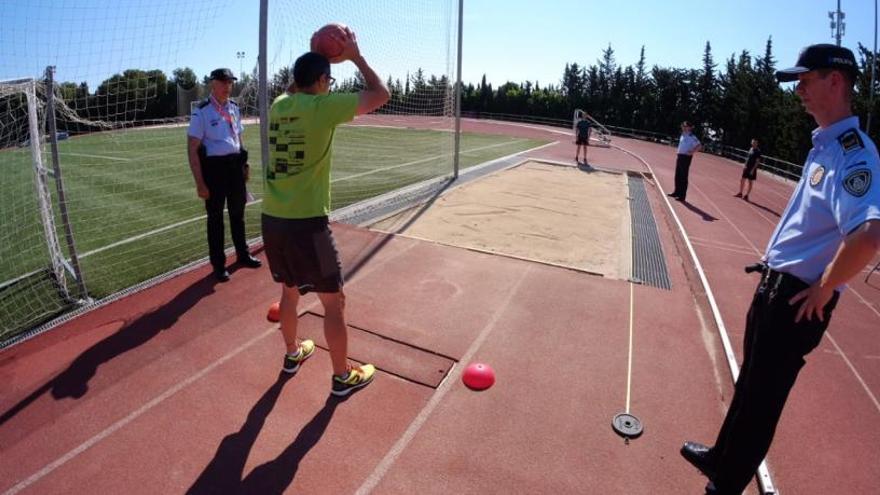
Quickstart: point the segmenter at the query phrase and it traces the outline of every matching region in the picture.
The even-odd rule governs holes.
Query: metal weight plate
[[[620,413],[615,416],[612,421],[612,426],[616,433],[625,438],[635,438],[641,435],[643,430],[642,422],[635,416],[627,413]]]

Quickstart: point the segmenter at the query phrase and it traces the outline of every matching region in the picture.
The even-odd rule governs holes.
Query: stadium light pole
[[[242,78],[244,77],[243,70],[243,59],[245,56],[245,52],[243,51],[237,51],[236,54],[236,58],[238,58],[240,63],[240,77]]]

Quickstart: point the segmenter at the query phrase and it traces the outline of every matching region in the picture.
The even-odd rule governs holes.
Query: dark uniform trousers
[[[244,216],[246,197],[246,189],[242,157],[238,154],[203,157],[201,161],[203,177],[210,193],[209,199],[205,201],[207,216],[207,229],[210,261],[216,271],[225,268],[226,257],[224,250],[224,227],[223,214],[224,204],[228,209],[231,235],[236,252],[240,255],[245,255],[248,251],[245,235]]]
[[[688,180],[689,170],[693,157],[692,155],[678,154],[677,156],[674,183],[674,188],[673,195],[685,199],[688,187]]]
[[[744,358],[731,403],[713,450],[717,456],[717,475],[713,481],[718,494],[741,494],[748,484],[768,451],[786,400],[800,370],[805,363],[804,357],[819,345],[839,296],[837,291],[824,309],[824,321],[802,319],[796,324],[794,320],[802,301],[791,306],[788,301],[810,285],[791,275],[766,269],[756,290],[747,318],[744,340]]]

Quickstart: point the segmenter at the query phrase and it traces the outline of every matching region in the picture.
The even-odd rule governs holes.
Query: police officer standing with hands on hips
[[[700,141],[692,134],[693,126],[688,120],[681,123],[681,134],[677,150],[676,166],[674,182],[675,186],[673,192],[667,195],[683,202],[686,200],[689,170],[693,157],[694,153],[699,152],[702,148]]]
[[[706,494],[741,495],[768,451],[786,400],[808,353],[818,346],[845,284],[862,270],[880,249],[880,159],[875,145],[859,128],[859,121],[851,112],[852,91],[858,71],[853,53],[848,49],[828,44],[810,45],[801,51],[796,67],[776,72],[779,82],[798,81],[796,91],[805,109],[819,125],[812,133],[813,146],[806,159],[801,178],[770,240],[764,258],[764,270],[748,313],[744,338],[744,358],[731,404],[714,446],[710,447],[687,441],[680,451],[682,455],[709,478]]]
[[[229,99],[233,83],[237,79],[230,69],[222,68],[210,72],[211,95],[192,112],[188,133],[188,155],[190,167],[195,181],[199,198],[204,199],[207,212],[207,225],[209,254],[215,278],[222,282],[229,281],[229,274],[225,266],[223,209],[225,204],[228,208],[231,233],[239,264],[252,268],[261,267],[261,262],[249,254],[245,236],[244,214],[246,199],[246,182],[249,178],[249,167],[246,150],[241,144],[241,136],[244,129],[239,108],[235,102]]]

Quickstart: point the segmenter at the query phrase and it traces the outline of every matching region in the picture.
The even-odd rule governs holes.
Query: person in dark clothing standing
[[[261,262],[249,253],[245,235],[244,215],[246,199],[246,182],[249,178],[249,167],[247,153],[241,142],[241,136],[244,129],[238,105],[229,98],[233,83],[236,79],[230,69],[222,68],[211,72],[211,95],[199,105],[192,113],[188,131],[188,158],[199,198],[204,199],[207,213],[207,232],[210,260],[215,278],[223,283],[230,279],[225,265],[223,208],[228,207],[231,234],[239,264],[252,268],[261,267]]]
[[[668,196],[672,197],[680,201],[685,201],[688,187],[688,181],[689,169],[693,158],[693,154],[701,150],[702,146],[700,142],[692,133],[693,127],[690,122],[684,121],[681,125],[682,132],[678,144],[675,174],[675,188]]]
[[[859,128],[858,118],[851,111],[853,86],[859,72],[851,50],[830,44],[810,45],[801,51],[796,66],[776,73],[779,82],[798,81],[796,91],[805,109],[819,125],[812,133],[813,147],[807,157],[801,178],[769,242],[763,258],[763,274],[754,294],[746,321],[743,360],[731,403],[714,445],[710,447],[687,441],[681,449],[682,456],[710,478],[705,493],[716,495],[740,495],[750,481],[769,449],[786,401],[808,354],[820,344],[838,300],[848,281],[860,273],[880,249],[880,182],[875,178],[880,172],[880,160],[875,144]]]
[[[589,144],[589,140],[591,127],[590,123],[586,116],[582,115],[576,125],[575,144],[576,142],[576,161],[579,165],[580,153],[582,147],[583,149],[583,155],[584,163],[587,164],[587,152]]]
[[[741,178],[739,192],[733,196],[747,200],[748,202],[750,193],[757,176],[757,171],[760,164],[762,153],[758,146],[760,142],[755,137],[751,141],[751,147],[747,156]]]

